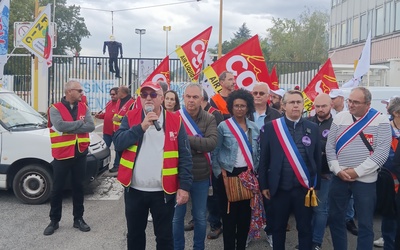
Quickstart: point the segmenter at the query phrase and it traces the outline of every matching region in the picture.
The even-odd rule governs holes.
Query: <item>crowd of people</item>
[[[103,135],[108,147],[114,142],[116,157],[110,172],[118,172],[117,179],[125,188],[124,194],[128,249],[146,249],[146,230],[148,219],[153,222],[157,249],[185,249],[185,231],[194,230],[192,249],[205,249],[205,239],[217,239],[222,233],[224,249],[244,249],[264,231],[269,245],[274,249],[284,249],[290,214],[295,216],[299,250],[315,250],[322,249],[325,230],[329,225],[334,249],[347,249],[347,230],[357,236],[357,249],[373,249],[374,242],[373,221],[377,199],[377,181],[379,171],[383,168],[390,171],[393,178],[393,213],[382,213],[382,242],[385,249],[400,249],[400,217],[397,212],[398,203],[396,182],[400,175],[400,153],[397,144],[400,133],[400,96],[387,101],[389,118],[371,107],[372,93],[365,87],[354,87],[346,101],[340,89],[327,94],[321,93],[314,100],[315,115],[305,118],[303,93],[298,90],[270,90],[267,84],[262,82],[254,84],[252,91],[237,89],[233,73],[226,71],[219,76],[221,91],[210,99],[199,83],[189,83],[185,88],[182,107],[177,93],[164,82],[146,82],[141,86],[139,97],[134,101],[127,86],[110,89],[111,99],[104,110],[95,116],[104,120]],[[83,219],[83,197],[78,165],[84,163],[87,152],[87,133],[94,130],[93,121],[87,113],[87,106],[80,103],[82,88],[78,82],[70,81],[65,86],[65,96],[61,102],[52,106],[49,113],[49,127],[52,133],[53,167],[56,178],[51,200],[50,223],[44,231],[45,236],[53,234],[61,218],[61,202],[60,189],[65,181],[66,168],[71,166],[74,192],[74,226],[83,231],[91,230]],[[185,226],[186,204],[191,197],[191,219]],[[211,229],[207,234],[207,221]]]

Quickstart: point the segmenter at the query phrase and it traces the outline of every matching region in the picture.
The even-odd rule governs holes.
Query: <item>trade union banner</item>
[[[169,60],[169,56],[168,56],[164,58],[156,68],[146,79],[142,84],[145,82],[150,81],[155,82],[159,81],[163,81],[167,83],[169,86],[170,82],[170,75]]]
[[[339,89],[339,88],[332,65],[331,61],[332,60],[328,59],[318,72],[316,75],[306,87],[303,92],[304,102],[304,107],[306,111],[311,111],[313,108],[313,103],[316,96],[320,93],[324,93],[329,94],[331,89]]]
[[[192,82],[197,82],[202,68],[205,55],[207,50],[208,44],[212,29],[212,26],[211,26],[175,50],[185,69],[189,77]]]
[[[276,66],[277,65],[274,65],[271,72],[270,78],[271,84],[269,85],[271,90],[278,90],[279,88],[279,80],[277,75]]]
[[[251,91],[255,82],[264,82],[268,83],[270,87],[269,78],[266,62],[262,54],[258,35],[256,35],[251,38],[231,51],[209,66],[204,69],[204,73],[216,93],[221,92],[221,87],[219,83],[219,75],[224,71],[228,71],[232,72],[236,79],[237,88],[243,88]]]
[[[44,10],[38,16],[29,29],[23,37],[21,41],[22,46],[40,58],[44,59],[47,63],[49,68],[52,64],[52,45],[51,38],[54,34],[53,33],[53,29],[49,28],[51,17],[51,6],[49,3]]]

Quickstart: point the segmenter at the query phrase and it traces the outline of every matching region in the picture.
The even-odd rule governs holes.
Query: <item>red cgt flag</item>
[[[192,82],[197,82],[199,76],[202,68],[205,55],[207,50],[208,44],[212,29],[212,26],[211,26],[205,30],[181,46],[175,50],[184,67],[190,78]]]
[[[170,82],[170,77],[169,60],[169,56],[168,56],[164,58],[158,66],[146,79],[142,84],[145,82],[150,81],[155,82],[159,81],[163,81],[168,83],[169,86]]]
[[[209,66],[204,69],[204,73],[216,93],[221,92],[221,87],[219,83],[219,75],[224,71],[228,71],[232,72],[236,79],[237,88],[244,88],[250,91],[252,90],[253,86],[256,82],[264,82],[268,83],[270,87],[268,71],[266,63],[262,53],[258,37],[258,35],[256,35],[251,38],[231,51]]]
[[[279,81],[276,70],[276,65],[274,65],[271,73],[270,78],[271,83],[270,86],[271,90],[275,90],[279,89]]]
[[[311,111],[313,108],[313,102],[318,93],[325,93],[329,94],[330,90],[339,88],[332,65],[331,61],[332,60],[328,59],[325,64],[324,64],[316,75],[307,86],[303,92],[304,100],[304,106],[306,111]]]

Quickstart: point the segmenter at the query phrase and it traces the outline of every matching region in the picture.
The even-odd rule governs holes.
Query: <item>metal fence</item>
[[[125,85],[130,86],[133,93],[140,86],[141,82],[145,80],[144,77],[152,72],[162,59],[142,58],[119,58],[118,62],[121,78],[116,78],[114,74],[109,70],[109,57],[97,57],[81,56],[77,57],[65,56],[53,56],[53,66],[49,68],[48,97],[48,104],[59,101],[63,95],[63,84],[70,79],[78,79],[86,83],[84,86],[85,92],[98,92],[102,95],[103,100],[96,104],[100,106],[104,104],[109,95],[104,95],[111,87]],[[31,93],[32,85],[31,72],[33,61],[31,55],[11,55],[5,67],[3,87],[14,91],[22,98],[31,105]],[[271,61],[266,63],[268,64],[269,72],[271,72],[273,66],[276,65],[280,86],[286,89],[292,89],[295,85],[299,85],[303,90],[319,70],[320,64],[315,62],[285,62]],[[183,67],[179,59],[170,59],[170,75],[171,81],[178,84],[189,81],[189,77]],[[89,81],[97,83],[93,86],[88,84]],[[95,97],[97,93],[90,93]],[[200,79],[203,79],[203,75],[200,75]]]

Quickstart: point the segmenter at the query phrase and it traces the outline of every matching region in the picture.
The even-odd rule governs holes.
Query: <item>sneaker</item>
[[[355,224],[354,220],[350,220],[346,222],[346,227],[348,231],[352,234],[356,236],[358,235],[358,229],[356,225]]]
[[[272,249],[273,247],[273,240],[272,235],[268,235],[267,233],[266,238],[267,242]]]
[[[211,228],[211,231],[208,233],[207,238],[210,239],[217,239],[219,236],[223,231],[222,227],[220,228]]]
[[[184,231],[190,231],[194,230],[194,222],[192,219],[188,224],[184,226]]]
[[[147,217],[148,222],[152,222],[153,220],[151,213],[149,213],[148,215],[148,219]]]
[[[380,238],[374,241],[373,244],[375,247],[380,247],[381,249],[384,245],[384,241],[382,237],[380,237]]]
[[[312,248],[310,249],[315,250],[322,250],[321,245],[317,243],[313,243],[312,246]]]

